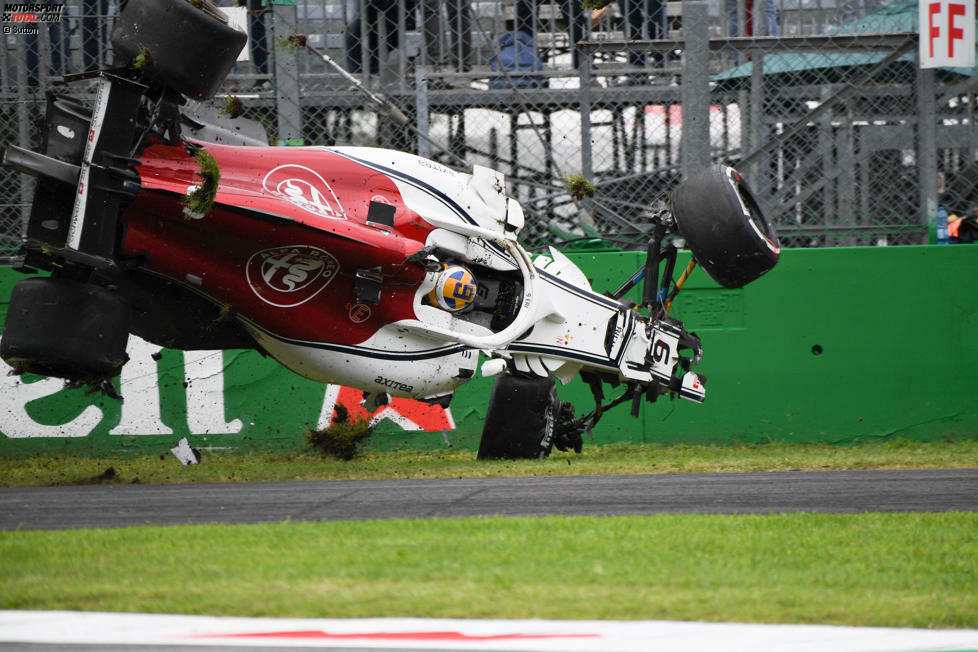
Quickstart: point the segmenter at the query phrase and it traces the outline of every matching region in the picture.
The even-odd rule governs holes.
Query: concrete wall
[[[707,401],[702,405],[664,399],[643,406],[639,420],[630,418],[627,404],[606,415],[595,431],[594,443],[781,441],[838,443],[891,436],[930,440],[974,437],[978,432],[978,246],[915,246],[911,247],[787,250],[776,270],[744,289],[722,290],[698,268],[675,304],[672,313],[702,337],[705,355],[698,369],[707,376]],[[304,447],[303,431],[324,424],[337,400],[357,412],[359,394],[348,389],[311,383],[253,352],[158,352],[158,348],[132,338],[122,381],[124,404],[76,389],[65,389],[58,380],[0,375],[0,456],[20,456],[42,452],[102,455],[117,452],[160,452],[188,434],[195,446],[249,450],[298,450]],[[492,379],[477,378],[458,392],[449,413],[411,401],[396,400],[383,414],[372,444],[379,448],[477,447]],[[572,253],[597,289],[614,289],[643,263],[640,253]],[[594,402],[585,386],[577,381],[559,390],[561,395],[586,412]],[[0,268],[0,317],[4,316],[10,288],[22,275]]]

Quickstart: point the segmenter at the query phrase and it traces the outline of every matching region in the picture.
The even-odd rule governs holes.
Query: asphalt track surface
[[[232,524],[291,521],[315,521],[493,516],[564,515],[614,515],[670,513],[712,513],[978,511],[978,469],[939,469],[931,470],[845,471],[810,471],[697,474],[529,477],[197,484],[169,485],[107,485],[0,489],[0,530],[56,529],[218,523]]]

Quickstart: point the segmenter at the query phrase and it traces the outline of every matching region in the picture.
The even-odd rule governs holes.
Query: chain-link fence
[[[623,0],[608,4],[591,0],[271,0],[239,0],[252,36],[246,61],[239,63],[224,85],[268,131],[271,143],[372,145],[414,151],[460,170],[484,164],[506,173],[510,191],[523,201],[528,219],[523,239],[530,247],[597,237],[621,247],[645,246],[649,215],[687,173],[712,161],[735,165],[750,181],[787,247],[923,243],[938,205],[969,215],[978,204],[974,103],[978,84],[973,69],[920,70],[917,60],[917,0]],[[107,34],[120,7],[115,0],[67,0],[62,22],[42,26],[37,36],[6,35],[0,57],[0,126],[2,141],[37,147],[46,91],[57,90],[57,76],[112,63]],[[0,251],[15,250],[32,192],[30,179],[6,169],[0,171]]]

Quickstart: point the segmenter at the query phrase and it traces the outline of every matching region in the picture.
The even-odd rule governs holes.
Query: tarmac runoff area
[[[713,651],[882,652],[978,651],[978,630],[936,630],[808,625],[773,625],[646,621],[461,620],[457,619],[280,619],[80,612],[0,611],[0,649],[33,651],[146,650],[156,652],[245,649],[256,650],[368,650],[554,652],[703,652]]]

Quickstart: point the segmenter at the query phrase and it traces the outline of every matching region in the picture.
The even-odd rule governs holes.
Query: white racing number
[[[652,333],[652,340],[649,357],[651,364],[651,374],[667,384],[671,381],[673,370],[678,359],[679,335],[668,330],[655,327]]]

